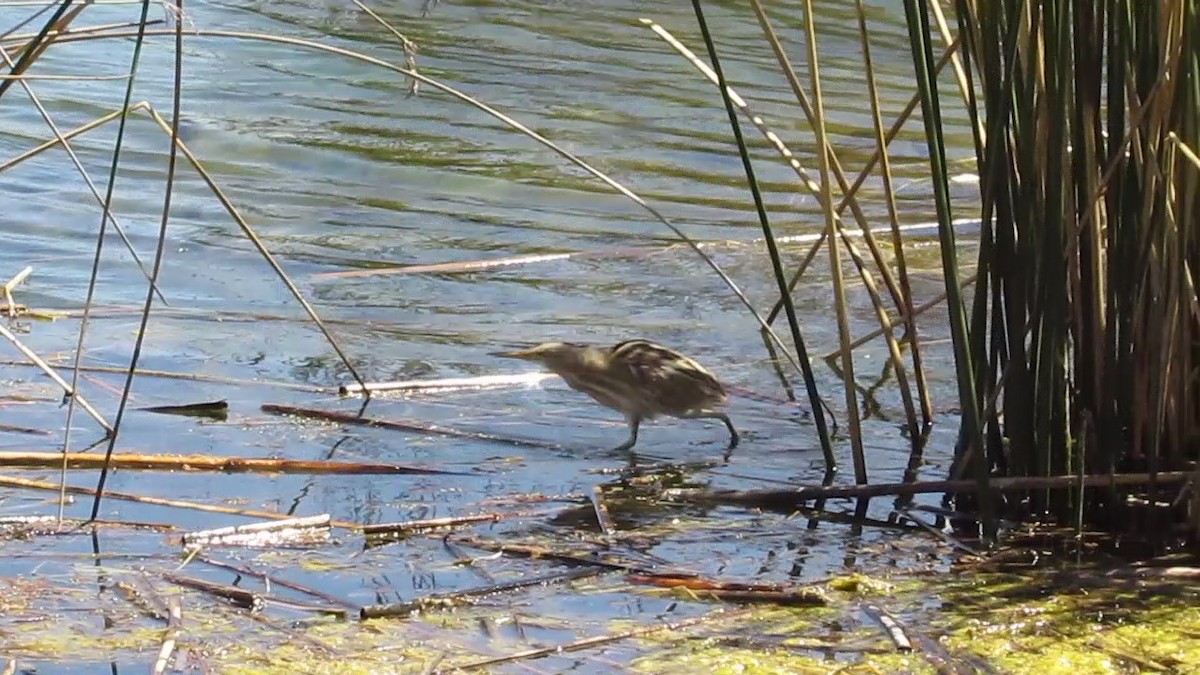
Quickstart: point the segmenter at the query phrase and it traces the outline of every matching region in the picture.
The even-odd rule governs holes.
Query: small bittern
[[[621,412],[628,421],[631,436],[615,450],[630,450],[637,442],[640,423],[664,415],[687,419],[718,419],[724,423],[730,434],[729,449],[736,447],[740,438],[729,417],[717,409],[725,403],[727,397],[725,389],[715,376],[695,361],[673,350],[645,340],[637,339],[621,342],[610,348],[558,342],[545,343],[523,350],[493,353],[498,356],[537,362],[562,378],[572,388],[587,394],[602,405]]]

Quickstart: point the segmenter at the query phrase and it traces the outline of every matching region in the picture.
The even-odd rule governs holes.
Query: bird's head
[[[507,358],[512,358],[539,363],[553,371],[560,372],[566,369],[572,369],[590,361],[594,355],[602,355],[601,351],[594,347],[579,344],[559,342],[547,342],[525,349],[507,351],[493,352],[492,355]]]

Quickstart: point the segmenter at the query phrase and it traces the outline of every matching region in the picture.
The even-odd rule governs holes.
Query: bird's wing
[[[690,409],[714,404],[724,399],[725,390],[718,380],[709,372],[693,360],[679,353],[660,346],[640,341],[636,343],[626,343],[618,355],[627,370],[637,383],[648,400],[654,402],[656,407],[672,411]]]

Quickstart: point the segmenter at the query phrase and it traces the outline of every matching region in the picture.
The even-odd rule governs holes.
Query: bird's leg
[[[639,416],[633,416],[628,418],[630,431],[630,435],[627,441],[614,449],[616,451],[621,451],[630,450],[636,444],[638,437],[638,431],[641,419]]]
[[[712,419],[721,420],[727,428],[730,434],[729,449],[736,448],[739,442],[739,436],[731,420],[727,414],[719,412],[708,412],[702,411],[687,414],[680,416],[685,419]]]

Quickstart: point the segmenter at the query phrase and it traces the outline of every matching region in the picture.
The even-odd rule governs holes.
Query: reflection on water
[[[429,87],[410,99],[399,76],[355,61],[266,42],[188,37],[182,134],[324,317],[369,381],[511,373],[516,366],[485,355],[498,345],[552,339],[610,342],[640,335],[696,354],[732,386],[782,396],[752,318],[702,262],[682,246],[643,255],[597,256],[466,273],[313,279],[313,275],[367,266],[423,264],[561,251],[602,251],[671,240],[661,223],[530,140]],[[775,292],[742,172],[716,91],[637,19],[652,18],[698,52],[702,45],[689,8],[681,3],[442,2],[422,19],[419,0],[407,0],[378,10],[420,46],[420,71],[496,106],[630,186],[696,238],[724,241],[710,251],[760,308],[770,308]],[[468,512],[486,496],[527,492],[570,493],[601,481],[592,469],[620,467],[624,458],[603,453],[624,423],[553,380],[535,388],[389,397],[371,403],[370,414],[508,432],[562,443],[563,452],[517,449],[370,429],[341,429],[263,417],[257,409],[265,400],[355,410],[360,403],[265,387],[239,387],[141,377],[135,381],[135,405],[228,399],[233,409],[226,425],[131,412],[118,447],[127,450],[394,461],[489,468],[446,487],[445,478],[171,475],[168,481],[133,472],[115,474],[111,489],[218,503],[244,499],[252,508],[274,508],[367,522]],[[152,319],[141,364],[147,368],[337,386],[351,376],[195,174],[184,167],[176,184],[162,287],[173,309]],[[36,270],[18,300],[38,308],[73,310],[83,305],[100,211],[61,151],[52,150],[0,174],[5,213],[0,222],[0,276],[7,278],[28,263]],[[731,412],[746,435],[731,464],[692,478],[721,487],[756,487],[771,479],[816,481],[821,469],[815,433],[797,408],[735,399]],[[387,32],[352,7],[293,2],[192,4],[187,11],[197,28],[299,35],[403,63],[403,52]],[[812,136],[747,8],[711,3],[707,10],[731,81],[816,176]],[[844,3],[818,2],[825,98],[833,144],[848,171],[864,165],[874,145],[853,14]],[[151,257],[163,198],[164,137],[148,119],[134,116],[122,155],[115,210],[142,256]],[[145,287],[118,239],[108,237],[85,361],[97,365],[125,365],[139,320],[125,309],[144,300]],[[889,124],[913,92],[901,4],[888,0],[872,3],[873,53]],[[814,200],[760,138],[751,138],[770,212],[780,233],[811,233],[823,225]],[[897,477],[908,459],[899,396],[890,382],[876,389],[868,426],[871,475]],[[118,107],[121,83],[36,81],[37,93],[65,131]],[[906,223],[933,220],[917,119],[892,144],[900,210]],[[703,425],[662,421],[645,427],[641,448],[652,457],[682,462],[719,457],[721,435]],[[130,42],[113,40],[53,47],[37,66],[45,72],[121,75],[128,65]],[[824,255],[795,296],[811,354],[826,354],[837,342]],[[0,106],[0,162],[19,154],[48,136],[35,111],[15,87]],[[0,408],[0,417],[61,431],[58,393],[30,369],[0,366],[0,376],[43,397],[40,405]],[[160,37],[149,42],[134,97],[169,113],[170,42]],[[64,355],[73,349],[78,320],[33,323],[24,339],[43,356]],[[110,125],[72,142],[102,191],[116,128]],[[111,501],[108,517],[169,520],[183,527],[210,525],[212,517]],[[912,251],[917,299],[934,295],[940,266],[933,246]],[[790,54],[803,56],[801,17],[791,5],[771,9]],[[937,401],[950,402],[949,349],[935,346],[926,353]],[[111,416],[121,377],[92,374],[81,390]],[[885,375],[883,347],[872,343],[862,351],[858,377],[865,390]],[[847,535],[838,527],[809,531],[803,557],[839,566],[821,547]],[[874,226],[887,225],[879,181],[871,177],[861,190],[863,209]],[[867,296],[857,283],[850,294],[855,335],[875,327]],[[971,148],[961,111],[949,103],[954,158],[969,157]],[[928,460],[938,472],[954,436],[952,418],[936,430]],[[88,23],[130,20],[134,5],[90,6]],[[0,434],[0,447],[55,449],[60,441]],[[832,406],[840,407],[839,377],[819,361],[818,373]],[[941,309],[933,310],[922,328],[931,338],[945,336]],[[663,542],[659,555],[684,557],[695,542]],[[13,7],[0,12],[0,25],[9,26],[25,15]],[[795,266],[808,246],[787,245],[784,256]],[[761,548],[788,537],[764,526]],[[971,216],[970,189],[961,188],[962,216]],[[346,593],[361,581],[350,574],[337,582]],[[718,510],[706,517],[741,519]]]

